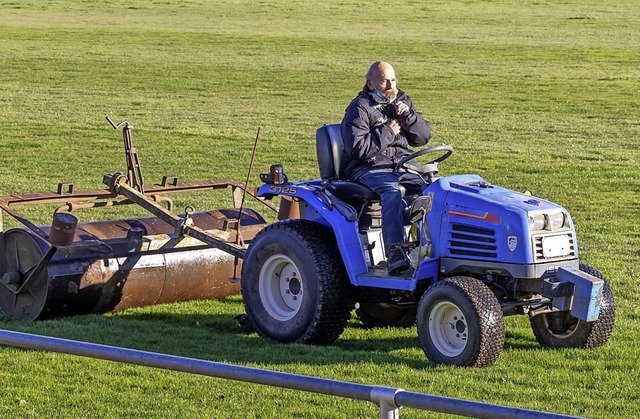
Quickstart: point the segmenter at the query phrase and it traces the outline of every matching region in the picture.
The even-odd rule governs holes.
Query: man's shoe
[[[387,263],[389,275],[396,275],[410,268],[410,264],[406,259],[401,249],[397,249],[389,253],[388,258],[388,265]]]

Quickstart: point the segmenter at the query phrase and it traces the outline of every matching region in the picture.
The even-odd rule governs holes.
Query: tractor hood
[[[577,258],[577,247],[575,240],[574,227],[568,212],[564,208],[546,200],[490,184],[477,175],[457,175],[438,179],[426,189],[425,194],[433,194],[433,207],[427,218],[430,229],[434,228],[439,230],[438,239],[435,249],[441,257],[473,259],[514,264],[527,264],[544,263]]]
[[[465,206],[465,203],[484,203],[484,205],[499,204],[502,208],[515,211],[520,210],[527,212],[532,211],[550,209],[563,209],[559,206],[551,202],[533,196],[490,184],[477,175],[459,175],[440,179],[443,187],[455,194],[448,199],[453,199],[456,205]]]

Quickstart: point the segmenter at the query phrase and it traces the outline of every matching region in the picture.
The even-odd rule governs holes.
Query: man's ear
[[[374,90],[374,87],[372,82],[370,81],[372,80],[367,79],[366,82],[367,87],[372,90]]]

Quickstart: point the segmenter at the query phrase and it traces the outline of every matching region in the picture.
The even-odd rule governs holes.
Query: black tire
[[[433,285],[426,291],[419,303],[417,314],[418,337],[425,353],[429,360],[441,364],[460,366],[483,367],[494,364],[502,351],[505,339],[504,320],[501,307],[492,291],[484,283],[474,278],[461,276],[448,278]]]
[[[593,322],[582,321],[574,317],[567,311],[547,313],[536,315],[530,318],[531,327],[536,338],[540,345],[550,348],[593,348],[601,346],[608,342],[613,330],[615,322],[615,303],[612,291],[607,281],[597,269],[585,264],[580,264],[580,270],[605,281],[599,316],[597,320]]]
[[[355,310],[357,315],[366,327],[399,327],[404,328],[413,327],[416,322],[416,308],[403,308],[382,303],[360,303],[359,308]]]
[[[266,227],[257,234],[249,247],[242,271],[241,290],[247,314],[259,335],[280,342],[293,343],[329,344],[334,342],[345,329],[352,309],[351,289],[332,231],[312,221],[295,219],[277,222]]]

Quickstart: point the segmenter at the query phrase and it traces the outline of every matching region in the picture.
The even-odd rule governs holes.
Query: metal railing
[[[568,418],[572,417],[551,413],[458,399],[412,392],[397,388],[374,386],[248,367],[118,347],[17,332],[4,330],[0,330],[0,344],[17,347],[55,352],[145,366],[266,385],[373,402],[379,405],[380,417],[384,419],[398,418],[400,406],[470,417],[501,419],[514,418]]]

